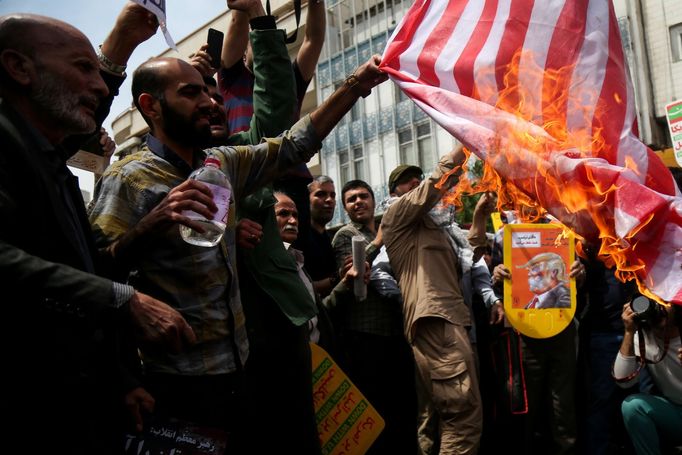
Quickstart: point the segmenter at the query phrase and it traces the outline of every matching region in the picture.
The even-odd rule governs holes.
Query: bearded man
[[[202,232],[202,227],[182,213],[191,210],[208,218],[217,210],[208,186],[187,178],[209,153],[218,159],[233,188],[233,202],[239,201],[290,167],[308,160],[321,146],[320,142],[358,99],[387,77],[377,69],[378,55],[356,71],[357,84],[343,86],[318,108],[276,139],[270,139],[254,146],[220,147],[202,151],[211,142],[211,124],[215,101],[208,96],[208,89],[200,73],[187,62],[171,58],[154,59],[143,64],[134,73],[132,87],[134,102],[151,129],[145,149],[113,164],[105,173],[99,184],[98,198],[91,207],[90,218],[98,241],[131,273],[129,277],[153,295],[163,296],[186,317],[197,333],[197,344],[179,353],[141,348],[145,361],[145,384],[156,400],[156,413],[227,430],[231,434],[229,451],[245,453],[239,438],[246,436],[242,386],[242,372],[250,352],[236,266],[235,217],[236,207],[230,207],[226,231],[221,243],[209,249],[184,243],[179,234],[181,224]],[[232,8],[244,7],[254,21],[263,15],[262,5],[250,2],[229,2]]]
[[[82,33],[66,23],[45,17],[25,14],[14,14],[0,17],[0,214],[0,274],[3,286],[3,315],[7,323],[2,332],[2,356],[12,370],[5,378],[8,392],[2,406],[11,416],[1,433],[30,445],[24,450],[33,453],[109,454],[122,449],[124,421],[119,412],[125,397],[130,408],[154,404],[146,392],[132,383],[119,366],[123,329],[131,325],[148,341],[166,339],[178,347],[195,336],[179,313],[160,301],[135,291],[132,287],[102,277],[106,258],[95,249],[77,182],[65,164],[69,153],[63,142],[70,137],[94,132],[108,109],[107,95],[116,91],[124,77],[110,85],[92,46]],[[136,45],[153,35],[157,26],[139,5],[127,4],[110,36],[132,52]],[[101,47],[112,55],[109,37]],[[113,57],[120,63],[127,61],[128,54]],[[124,30],[118,25],[132,26]]]

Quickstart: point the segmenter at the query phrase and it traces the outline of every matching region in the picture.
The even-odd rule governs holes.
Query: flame
[[[600,93],[588,93],[572,82],[574,66],[557,69],[547,69],[528,63],[535,61],[529,51],[518,51],[506,69],[503,80],[504,88],[498,92],[497,87],[477,87],[474,92],[477,99],[513,115],[518,121],[497,122],[495,142],[486,150],[476,150],[478,156],[484,159],[484,175],[477,181],[470,180],[467,163],[463,165],[463,174],[458,185],[444,197],[443,202],[461,207],[462,195],[491,191],[498,194],[498,210],[517,210],[521,221],[533,222],[550,213],[562,222],[566,230],[572,230],[579,240],[577,250],[579,254],[585,256],[582,242],[598,249],[598,256],[607,266],[617,267],[616,276],[623,281],[636,279],[641,293],[657,299],[643,284],[644,264],[631,254],[637,249],[636,234],[653,219],[653,215],[630,232],[623,238],[616,234],[613,210],[614,191],[618,189],[617,183],[602,181],[591,166],[580,166],[581,178],[566,179],[558,169],[571,160],[581,161],[609,156],[610,150],[598,120],[608,114],[602,104],[596,103]],[[626,171],[642,174],[634,160],[626,159],[624,166]],[[612,97],[618,104],[624,101],[615,92]],[[523,84],[519,83],[522,60],[523,64]],[[574,120],[569,123],[568,114]]]

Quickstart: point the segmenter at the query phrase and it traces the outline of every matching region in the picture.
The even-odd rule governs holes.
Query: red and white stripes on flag
[[[622,272],[635,274],[641,284],[665,301],[682,304],[682,200],[670,173],[659,158],[636,137],[634,100],[611,0],[416,0],[388,41],[380,68],[424,111],[492,167],[505,181],[510,182],[587,240],[604,239],[602,251],[608,250]]]

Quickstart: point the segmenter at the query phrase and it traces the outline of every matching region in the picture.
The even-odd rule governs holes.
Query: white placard
[[[161,29],[168,45],[173,49],[177,51],[178,50],[167,28],[166,15],[166,0],[131,0],[134,2],[142,6],[154,14],[157,18]]]
[[[82,150],[79,150],[77,153],[67,160],[67,165],[96,174],[102,174],[108,165],[111,158],[106,157]]]
[[[512,248],[519,248],[540,247],[541,241],[541,237],[539,232],[512,232]]]

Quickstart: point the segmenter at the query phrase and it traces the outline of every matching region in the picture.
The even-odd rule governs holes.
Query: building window
[[[404,130],[398,132],[399,151],[400,161],[401,164],[417,164],[416,156],[414,150],[413,137],[411,128]]]
[[[360,120],[361,116],[361,107],[364,102],[365,101],[361,98],[355,102],[351,108],[350,113],[350,117],[351,121],[355,121]]]
[[[365,160],[364,151],[362,146],[355,146],[350,152],[346,149],[338,151],[340,186],[351,180],[356,179],[365,180],[366,175],[365,168]]]
[[[420,124],[416,126],[417,137],[417,147],[420,167],[426,172],[432,170],[435,164],[435,159],[431,134],[431,126],[429,122]]]
[[[431,134],[431,126],[429,121],[414,126],[414,130],[410,128],[399,131],[398,136],[400,163],[417,165],[427,172],[433,169],[435,165],[435,157]]]
[[[339,160],[339,173],[341,182],[341,186],[350,180],[351,180],[351,173],[349,159],[348,150],[342,150],[338,152]]]
[[[393,84],[393,85],[395,92],[395,104],[399,104],[399,103],[408,99],[409,99],[405,93],[395,84]]]
[[[669,28],[672,57],[673,62],[682,61],[682,22],[673,26]]]
[[[365,163],[364,154],[362,146],[353,148],[354,172],[354,178],[356,179],[365,180]]]

